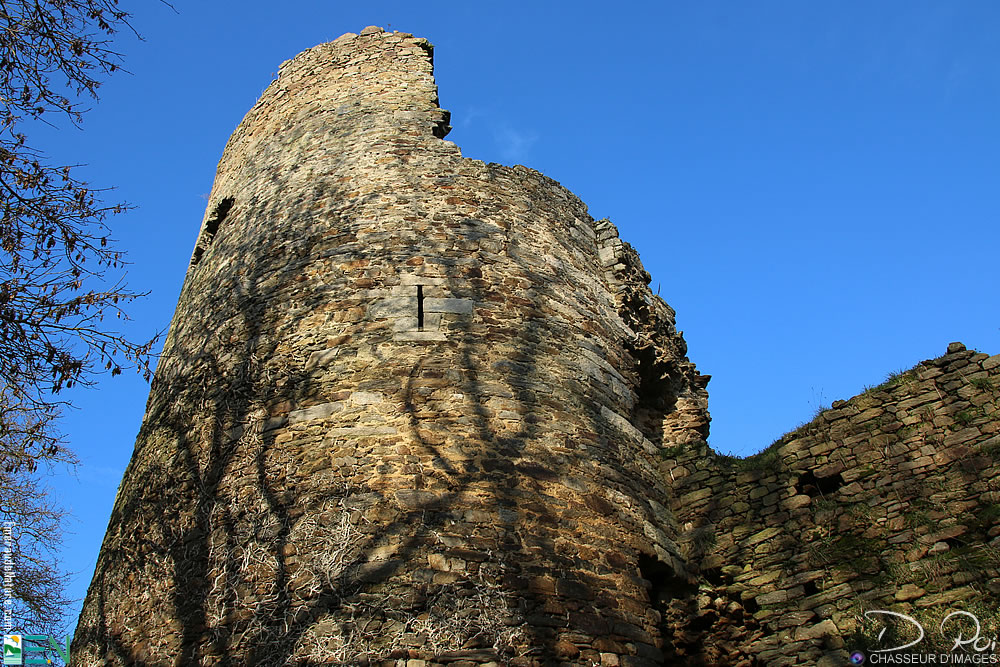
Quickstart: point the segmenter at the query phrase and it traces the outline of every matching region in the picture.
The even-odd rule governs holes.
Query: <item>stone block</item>
[[[474,312],[475,303],[472,299],[450,298],[425,298],[423,305],[424,313],[451,313],[469,315]]]
[[[772,605],[786,602],[789,598],[789,592],[785,590],[779,590],[759,595],[755,598],[756,602],[761,605]]]
[[[349,427],[335,427],[328,430],[326,434],[328,438],[345,437],[389,436],[390,435],[396,435],[398,431],[397,427],[387,426],[353,426]]]
[[[614,265],[617,261],[617,254],[614,247],[609,246],[605,246],[598,249],[598,256],[603,267],[609,267]]]
[[[939,593],[926,595],[916,599],[915,605],[919,608],[926,608],[935,607],[952,604],[962,600],[975,599],[981,596],[978,593],[969,587],[960,587]]]
[[[817,467],[813,470],[814,476],[818,478],[825,478],[841,473],[845,468],[844,463],[840,460],[836,460]]]
[[[805,624],[816,616],[814,610],[797,610],[783,614],[776,620],[776,626],[782,628],[796,628],[801,629]]]
[[[443,554],[429,554],[427,558],[428,560],[428,566],[433,569],[441,571],[446,571],[450,569],[448,565],[448,560]]]
[[[410,316],[415,316],[418,311],[417,295],[411,297],[407,296],[389,297],[375,302],[368,307],[368,314],[371,319],[379,319]]]
[[[980,430],[975,427],[968,427],[953,433],[945,437],[943,443],[943,447],[950,447],[962,443],[968,443],[978,438],[981,434]]]
[[[351,393],[349,397],[350,402],[355,405],[370,405],[384,402],[385,398],[382,394],[374,392],[357,391]]]
[[[447,337],[444,332],[436,331],[399,331],[393,335],[393,341],[406,342],[423,342],[446,341]]]
[[[898,602],[906,602],[920,597],[926,593],[924,589],[912,583],[906,583],[894,594],[894,599]]]
[[[438,506],[442,499],[439,494],[429,491],[413,489],[399,489],[394,494],[399,506],[406,510],[429,509]]]
[[[438,277],[405,273],[400,275],[400,285],[404,286],[408,289],[408,293],[415,293],[415,287],[419,285],[424,286],[444,286],[449,285],[449,279],[444,277]]]
[[[343,403],[339,402],[329,402],[290,412],[287,417],[287,423],[291,425],[324,419],[344,409]]]
[[[338,356],[340,352],[340,348],[335,347],[313,352],[308,359],[304,370],[309,371],[319,367],[325,366]]]
[[[839,631],[835,623],[830,618],[811,626],[798,628],[794,634],[795,641],[805,641],[817,639],[826,636],[839,636]]]
[[[781,575],[780,571],[775,570],[755,577],[749,580],[749,584],[752,586],[759,587],[778,580]]]
[[[796,509],[808,506],[812,502],[812,498],[809,495],[796,495],[781,501],[781,507],[785,509]]]

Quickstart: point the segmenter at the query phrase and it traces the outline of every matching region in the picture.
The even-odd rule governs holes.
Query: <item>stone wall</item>
[[[608,221],[594,221],[577,197],[536,171],[466,160],[445,136],[449,114],[438,107],[429,43],[409,35],[368,29],[307,51],[288,63],[237,129],[225,149],[129,467],[124,477],[72,649],[79,664],[384,664],[537,665],[560,659],[578,664],[653,665],[661,659],[657,612],[650,606],[643,567],[690,579],[671,533],[667,481],[658,473],[662,450],[697,437],[708,423],[705,381],[688,360],[670,308],[650,292],[638,257]]]
[[[739,461],[713,453],[703,442],[673,451],[662,470],[672,481],[672,509],[678,522],[677,534],[688,562],[698,569],[699,591],[663,590],[666,635],[677,655],[706,658],[710,664],[847,664],[848,652],[874,646],[874,628],[862,623],[864,610],[895,610],[920,620],[930,636],[922,649],[935,642],[938,625],[951,610],[964,609],[993,624],[982,635],[995,638],[1000,577],[1000,355],[990,357],[953,342],[944,357],[924,362],[847,401],[840,401],[754,457]]]
[[[756,457],[738,462],[708,450],[707,378],[689,360],[671,308],[650,290],[640,259],[608,220],[592,220],[580,199],[537,171],[467,160],[446,137],[450,115],[439,107],[428,41],[368,27],[290,60],[233,134],[223,154],[129,466],[125,473],[73,643],[74,665],[193,665],[377,664],[407,667],[496,665],[843,664],[847,642],[866,639],[854,621],[864,604],[931,613],[948,604],[996,605],[997,451],[998,359],[952,347],[949,354],[829,410]]]

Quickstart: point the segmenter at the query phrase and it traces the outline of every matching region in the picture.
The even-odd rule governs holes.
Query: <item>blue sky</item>
[[[158,2],[127,2],[144,42],[124,33],[118,43],[132,75],[115,75],[80,129],[34,130],[32,139],[62,163],[83,163],[77,174],[138,207],[111,222],[130,258],[129,285],[152,295],[132,308],[131,337],[145,338],[169,324],[223,145],[283,62],[308,47],[372,24],[425,36],[433,42],[441,104],[453,113],[452,139],[467,157],[537,168],[578,194],[595,218],[609,217],[636,248],[686,335],[691,360],[711,376],[712,446],[742,455],[756,452],[833,400],[852,396],[889,373],[939,355],[956,339],[988,353],[1000,353],[999,281],[997,267],[1000,157],[1000,4],[993,2],[859,2],[455,3],[439,6],[413,3],[304,1],[227,3],[175,1],[176,13]],[[149,387],[128,374],[72,395],[79,408],[66,415],[63,431],[82,461],[76,472],[51,479],[55,496],[74,514],[64,564],[77,573],[69,595],[83,599],[120,479],[130,457]]]

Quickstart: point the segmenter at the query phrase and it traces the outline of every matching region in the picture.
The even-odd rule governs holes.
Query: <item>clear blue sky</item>
[[[640,253],[662,296],[674,307],[693,362],[710,375],[711,444],[724,453],[751,454],[810,417],[817,407],[881,382],[887,373],[942,354],[951,340],[988,352],[1000,353],[998,270],[1000,191],[1000,3],[988,1],[568,3],[524,2],[450,4],[306,1],[224,3],[175,1],[178,14],[152,0],[123,0],[145,42],[123,34],[119,43],[132,75],[115,75],[80,131],[67,127],[33,135],[60,162],[87,163],[78,173],[97,186],[112,186],[138,209],[113,221],[117,238],[131,256],[130,286],[153,294],[134,308],[130,334],[137,339],[168,326],[223,145],[284,60],[313,45],[373,24],[428,37],[434,44],[441,105],[453,112],[453,139],[467,157],[533,167],[564,184],[588,204],[594,218],[610,217]],[[65,418],[65,435],[82,460],[75,475],[53,478],[54,494],[76,516],[66,543],[66,566],[77,574],[70,595],[84,597],[119,481],[131,454],[149,387],[127,375],[73,395],[79,407]]]

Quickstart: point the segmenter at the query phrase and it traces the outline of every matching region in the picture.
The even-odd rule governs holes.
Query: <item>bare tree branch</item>
[[[148,378],[153,340],[134,344],[108,324],[127,319],[125,306],[142,295],[128,290],[124,280],[124,258],[111,239],[107,219],[129,208],[123,204],[104,205],[99,199],[106,191],[92,188],[72,175],[72,167],[53,164],[30,144],[23,129],[27,121],[49,122],[61,118],[77,126],[85,113],[83,101],[95,99],[102,79],[122,68],[122,56],[112,47],[113,36],[123,28],[134,31],[117,0],[0,0],[0,519],[18,522],[15,599],[25,624],[38,631],[55,628],[65,605],[62,592],[65,581],[56,559],[64,513],[49,500],[39,475],[55,464],[73,464],[76,458],[65,446],[55,426],[62,405],[58,392],[78,384],[91,384],[99,372],[116,375],[131,367]]]

